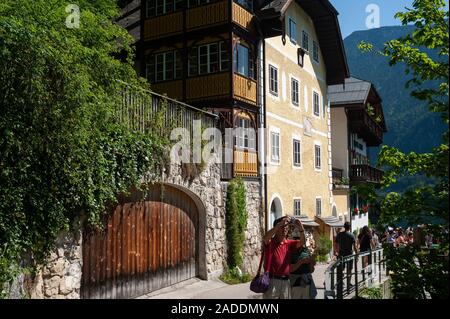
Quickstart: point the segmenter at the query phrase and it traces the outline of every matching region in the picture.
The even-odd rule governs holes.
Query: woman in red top
[[[288,240],[287,237],[290,225],[298,228],[300,232],[304,232],[304,228],[300,220],[286,216],[274,221],[274,227],[266,233],[263,239],[265,247],[265,260],[264,267],[270,274],[270,284],[268,289],[263,295],[263,299],[290,299],[290,282],[289,278],[290,272],[290,265],[293,252],[297,250],[301,247],[301,242],[297,240]]]

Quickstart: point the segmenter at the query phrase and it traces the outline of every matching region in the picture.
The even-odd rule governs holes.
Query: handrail
[[[366,252],[362,252],[340,258],[327,267],[325,271],[325,281],[324,285],[325,289],[325,299],[341,299],[353,293],[357,296],[360,289],[365,285],[370,285],[377,282],[382,283],[382,269],[386,271],[386,276],[388,276],[388,271],[386,267],[386,261],[384,257],[384,252],[383,248],[378,248]],[[367,267],[359,263],[367,260]],[[357,280],[360,275],[362,280]],[[354,285],[351,283],[353,278]]]
[[[133,88],[138,89],[142,91],[150,94],[167,100],[183,106],[187,108],[198,112],[203,113],[209,116],[211,116],[215,118],[219,118],[220,117],[216,114],[211,113],[195,107],[191,105],[185,103],[166,96],[157,93],[152,91],[138,86],[132,85],[128,83],[121,80],[116,80],[117,82]]]

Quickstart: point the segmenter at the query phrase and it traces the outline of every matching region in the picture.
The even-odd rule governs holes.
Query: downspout
[[[261,116],[262,121],[261,124],[263,134],[260,134],[262,139],[262,148],[263,150],[261,158],[262,158],[261,164],[264,174],[262,175],[264,196],[263,197],[264,201],[264,205],[266,232],[270,227],[269,223],[268,202],[267,174],[266,153],[267,148],[266,127],[267,120],[266,109],[266,83],[265,76],[266,72],[265,61],[265,40],[266,39],[262,38],[260,47],[262,52],[261,51],[262,58],[260,63],[262,64],[261,70],[262,74],[260,74],[262,83],[261,88],[262,95]]]

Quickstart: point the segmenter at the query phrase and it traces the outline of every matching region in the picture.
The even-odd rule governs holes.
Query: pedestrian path
[[[162,289],[140,297],[137,299],[262,299],[262,294],[255,294],[249,289],[250,283],[246,283],[234,285],[229,285],[217,279],[204,281],[197,278],[193,278],[170,287]],[[324,273],[328,265],[326,264],[317,264],[313,275],[317,288],[318,294],[316,299],[324,299],[324,281],[325,277]]]

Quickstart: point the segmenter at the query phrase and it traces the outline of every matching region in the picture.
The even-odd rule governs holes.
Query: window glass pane
[[[319,62],[319,47],[317,42],[315,41],[313,41],[313,57],[314,61]]]
[[[289,32],[290,40],[294,43],[298,42],[297,41],[296,24],[292,19],[289,19]]]
[[[183,78],[182,77],[182,60],[180,51],[176,51],[174,52],[175,56],[175,74],[174,78],[177,79]]]
[[[300,166],[301,162],[300,151],[300,141],[294,139],[293,142],[293,158],[294,166]]]
[[[218,71],[219,69],[219,61],[218,48],[218,44],[216,43],[209,45],[209,68],[208,73],[213,73]]]
[[[188,62],[189,74],[190,76],[197,75],[198,73],[197,67],[198,61],[198,55],[197,57],[198,52],[198,48],[195,47],[190,50]]]
[[[291,84],[292,102],[294,105],[298,105],[299,103],[299,84],[297,80],[293,79],[292,80]]]
[[[184,8],[186,3],[186,0],[174,0],[174,10],[178,10]]]
[[[251,11],[253,10],[253,4],[252,0],[235,0],[236,2],[248,10]]]
[[[164,13],[169,13],[173,11],[173,0],[164,0],[165,4],[165,9]]]
[[[275,94],[279,93],[278,92],[277,72],[277,69],[272,66],[270,66],[269,69],[269,81],[270,91]]]
[[[154,57],[156,57],[156,81],[163,81],[164,79],[164,54],[158,54]]]
[[[294,202],[294,215],[296,216],[300,216],[301,214],[301,203],[300,199],[295,199]]]
[[[148,80],[151,83],[155,82],[155,57],[156,56],[152,55],[148,58],[146,68],[146,76]]]
[[[229,66],[229,58],[228,43],[223,41],[221,42],[220,43],[220,68],[223,72],[223,70],[228,70]]]
[[[248,77],[254,79],[255,79],[255,66],[252,51],[249,50],[249,72]]]
[[[206,45],[204,46],[200,46],[199,49],[199,74],[204,74],[208,73],[208,46]]]
[[[237,49],[237,53],[235,63],[237,64],[235,68],[236,72],[240,74],[248,77],[249,75],[249,52],[248,48],[240,44],[239,43],[236,47]]]
[[[319,97],[318,93],[314,92],[313,93],[313,106],[314,114],[317,116],[321,115],[320,114]]]
[[[277,162],[279,161],[279,134],[277,133],[272,133],[272,159]]]
[[[174,71],[174,56],[173,52],[174,51],[165,53],[165,80],[169,80],[173,79]]]
[[[147,0],[147,17],[151,17],[155,16],[155,4],[156,0]]]
[[[316,199],[316,214],[317,216],[321,216],[321,199]]]
[[[161,15],[165,13],[165,7],[164,2],[166,1],[162,0],[156,0],[156,15]]]
[[[307,32],[303,31],[302,34],[302,46],[305,51],[309,51],[309,36]]]
[[[321,151],[320,146],[316,145],[315,148],[315,167],[319,169],[321,168]]]

